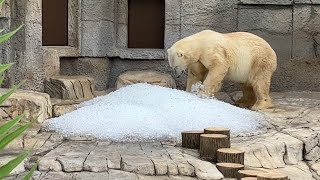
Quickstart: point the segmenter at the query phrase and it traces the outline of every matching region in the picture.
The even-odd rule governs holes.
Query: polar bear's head
[[[186,53],[182,50],[177,49],[173,47],[172,47],[167,50],[169,64],[172,69],[173,67],[173,70],[176,76],[179,77],[186,71],[190,63],[190,61]]]

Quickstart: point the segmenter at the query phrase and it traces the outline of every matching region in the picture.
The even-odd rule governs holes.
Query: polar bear
[[[274,107],[269,94],[271,79],[273,74],[277,68],[277,55],[270,45],[263,39],[256,35],[246,32],[221,33],[209,30],[204,30],[175,42],[167,51],[169,64],[174,71],[177,77],[188,70],[187,89],[185,90],[191,92],[191,86],[197,82],[202,81],[204,88],[199,91],[200,95],[209,97],[214,95],[220,88],[223,80],[227,80],[240,83],[243,95],[235,104],[241,107],[247,107],[253,110],[260,110]]]

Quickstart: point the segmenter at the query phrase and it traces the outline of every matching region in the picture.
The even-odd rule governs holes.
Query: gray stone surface
[[[172,88],[176,88],[176,84],[174,80],[170,74],[166,74],[156,71],[152,71],[148,70],[150,71],[128,71],[120,75],[117,80],[116,85],[116,89],[119,89],[123,87],[137,83],[147,83],[164,87]]]
[[[43,81],[45,77],[43,68],[42,51],[42,38],[41,36],[42,32],[41,27],[42,23],[41,18],[41,2],[36,0],[30,0],[26,1],[17,1],[14,6],[11,3],[11,15],[10,22],[11,29],[15,29],[22,24],[25,26],[13,37],[11,39],[10,57],[8,57],[8,61],[13,62],[17,62],[8,72],[7,76],[9,79],[8,85],[14,84],[18,84],[21,80],[26,79],[26,83],[24,84],[23,88],[31,90],[43,90]]]
[[[197,178],[202,179],[207,179],[218,180],[223,179],[224,176],[221,173],[216,167],[215,165],[209,162],[199,160],[195,159],[187,161],[195,168],[195,173]]]
[[[44,48],[43,51],[43,64],[45,72],[45,76],[46,78],[49,77],[56,76],[60,74],[60,58],[57,50],[48,48]]]
[[[45,92],[49,94],[51,98],[56,98],[65,100],[82,99],[92,99],[94,96],[94,82],[93,78],[86,76],[54,76],[46,79],[45,84]]]
[[[106,20],[101,20],[97,21],[82,21],[81,24],[81,38],[82,36],[81,43],[81,56],[98,57],[106,57],[107,55],[107,50],[111,47],[113,47],[115,39],[114,32],[114,23],[110,21]]]
[[[101,0],[97,1],[91,0],[89,0],[82,3],[81,16],[82,20],[89,21],[97,21],[101,20],[114,21],[114,1],[107,1]]]
[[[109,178],[109,173],[107,172],[100,173],[86,172],[78,172],[80,173],[76,173],[74,177],[76,178],[74,179],[81,180],[100,180],[98,179],[108,180]]]
[[[294,3],[297,4],[320,4],[320,1],[318,0],[294,0]]]
[[[49,170],[69,172],[75,172],[82,171],[83,169],[83,165],[89,153],[93,150],[96,145],[96,143],[88,142],[81,142],[83,143],[75,142],[69,142],[59,146],[53,151],[50,152],[43,157],[39,160],[39,165],[38,167],[40,171],[45,171]]]
[[[135,173],[146,175],[155,175],[155,171],[153,163],[150,159],[144,157],[134,156],[122,156],[121,167],[122,170]]]
[[[109,180],[137,180],[139,179],[137,175],[136,174],[122,171],[114,170],[110,170],[109,173]]]
[[[260,35],[268,41],[277,52],[279,59],[279,66],[272,84],[272,90],[320,90],[316,84],[319,77],[317,71],[319,64],[317,59],[320,53],[319,37],[319,0],[244,0],[236,1],[204,0],[200,1],[192,0],[188,1],[182,0],[165,0],[165,49],[181,38],[192,34],[204,29],[210,29],[222,32],[243,31],[249,31]],[[126,0],[110,1],[104,1],[100,0],[96,2],[92,0],[79,4],[78,0],[71,0],[69,4],[68,24],[69,46],[80,52],[74,53],[72,57],[102,58],[109,57],[128,59],[140,59],[151,60],[164,59],[166,55],[165,50],[142,49],[127,49],[128,5]],[[50,66],[46,67],[42,57],[41,18],[41,6],[38,1],[32,0],[25,1],[17,0],[16,3],[6,3],[2,12],[5,18],[1,18],[0,25],[7,30],[15,28],[21,24],[25,24],[24,29],[17,33],[11,40],[2,46],[0,60],[2,62],[17,62],[13,68],[8,71],[5,83],[6,87],[27,78],[27,83],[23,88],[42,91],[46,71]],[[103,89],[109,81],[108,74],[100,69],[98,71],[103,73],[94,73],[98,82],[97,88]],[[233,91],[237,86],[228,83],[223,90]],[[149,64],[143,61],[131,61],[142,67]],[[184,88],[185,78],[178,81],[178,88]],[[94,67],[88,67],[88,70],[79,70],[85,72],[95,71]],[[110,78],[120,72],[113,70]],[[65,74],[72,70],[67,70],[62,67]],[[129,69],[135,67],[128,62]],[[169,67],[165,71],[170,71]],[[290,61],[291,57],[295,60]]]
[[[77,104],[74,104],[70,105],[54,105],[53,108],[53,117],[58,117],[71,112],[77,109]]]
[[[84,75],[92,77],[95,81],[95,89],[98,90],[106,90],[108,86],[108,82],[110,71],[110,62],[108,58],[62,58],[61,61],[61,67],[60,71],[61,75],[70,75],[68,76]]]
[[[209,179],[222,179],[221,174],[212,163],[204,161],[200,159],[198,150],[187,149],[179,147],[179,142],[166,141],[125,143],[96,140],[88,138],[64,138],[59,134],[44,132],[35,129],[26,134],[22,140],[23,147],[28,147],[36,141],[40,142],[39,147],[37,147],[30,161],[25,163],[25,168],[31,167],[32,163],[39,159],[39,170],[35,176],[45,179],[86,179],[90,178],[117,179]],[[301,92],[290,92],[286,93],[272,93],[272,97],[275,98],[276,108],[266,111],[261,111],[269,118],[268,120],[272,125],[268,131],[251,135],[243,135],[231,138],[232,147],[241,149],[245,151],[245,164],[247,169],[260,169],[269,172],[279,172],[287,174],[290,179],[297,180],[305,179],[307,180],[320,179],[318,163],[319,159],[320,149],[318,144],[320,139],[318,135],[320,131],[319,116],[319,106],[320,98],[319,93]],[[13,179],[22,176],[24,169],[15,176],[9,177]],[[227,95],[235,99],[240,96],[237,92],[231,95]],[[304,118],[309,121],[302,124],[296,123],[301,120],[305,122]],[[0,157],[9,157],[5,154],[1,154]],[[282,109],[278,108],[281,104]]]
[[[261,5],[289,5],[293,4],[293,0],[240,0],[241,5],[242,4],[246,4]]]
[[[152,70],[159,71],[159,72],[171,74],[171,69],[169,65],[168,61],[164,60],[123,60],[116,58],[115,59],[111,58],[110,57],[111,68],[109,80],[109,87],[114,87],[116,86],[116,82],[119,75],[127,71],[134,70],[132,71],[141,70]],[[185,89],[186,80],[185,77],[175,78],[174,76],[174,79],[176,82],[177,87],[180,88]]]
[[[39,179],[48,180],[60,180],[62,179],[67,180],[71,180],[75,178],[75,176],[73,174],[60,172],[50,172],[46,173],[41,173],[40,177],[39,178]]]
[[[16,175],[24,172],[25,171],[25,167],[24,166],[26,162],[26,160],[25,160],[20,163],[22,164],[20,164],[15,168],[11,171],[9,175]],[[1,155],[0,158],[0,167],[6,164],[10,161],[14,159],[15,158],[17,157],[15,155],[5,156]]]
[[[319,19],[320,11],[320,6],[304,5],[297,6],[299,5],[295,6],[294,5],[293,22],[293,57],[297,59],[305,58],[309,58],[311,59],[316,57],[316,52],[319,45],[315,40],[315,36],[319,34],[320,34],[320,17]]]
[[[79,36],[79,24],[81,16],[80,9],[80,1],[78,0],[72,0],[68,1],[68,37],[68,45],[69,47],[73,47],[78,50],[80,37]]]
[[[292,8],[287,6],[274,8],[275,7],[265,7],[247,6],[243,5],[245,6],[240,6],[238,18],[239,18],[238,23],[238,31],[248,31],[258,35],[265,39],[273,48],[277,54],[278,58],[281,60],[291,59],[291,53],[292,19]]]
[[[184,31],[186,31],[194,33],[190,25],[197,27],[201,26],[218,31],[222,31],[229,32],[236,30],[237,12],[236,7],[237,1],[233,0],[225,1],[213,0],[215,1],[209,0],[203,0],[200,2],[196,0],[192,0],[186,1],[183,0],[181,6],[181,21],[182,25],[189,25],[190,29],[188,26],[185,26],[186,29],[182,29],[181,33],[183,34]]]
[[[38,116],[37,122],[42,122],[47,119],[52,117],[52,106],[50,98],[48,94],[33,91],[25,90],[18,90],[7,99],[0,107],[1,110],[2,108],[2,112],[3,116],[0,119],[0,120],[4,121],[22,114],[24,111],[26,114],[23,119],[23,121],[29,121]],[[8,89],[0,89],[0,94],[2,94],[8,91]]]

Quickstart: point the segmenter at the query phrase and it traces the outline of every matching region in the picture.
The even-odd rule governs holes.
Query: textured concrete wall
[[[175,41],[204,29],[211,29],[221,32],[248,31],[259,35],[268,41],[278,54],[279,60],[279,67],[273,80],[272,90],[320,90],[318,85],[320,61],[320,0],[187,0],[165,0],[165,46],[164,50],[146,49],[131,49],[127,48],[128,9],[127,0],[69,0],[69,45],[79,49],[80,55],[73,58],[62,58],[61,63],[61,73],[73,75],[80,74],[91,74],[97,81],[97,88],[101,90],[114,85],[116,77],[125,70],[152,69],[164,72],[170,72],[167,61],[163,60],[166,56],[165,49],[171,46]],[[24,79],[28,79],[25,89],[42,90],[43,70],[41,44],[41,0],[11,0],[5,11],[1,11],[1,16],[6,18],[0,18],[0,26],[13,29],[24,22],[25,28],[13,38],[10,43],[1,46],[1,62],[9,62],[5,59],[10,59],[17,64],[8,73],[12,84]],[[177,80],[178,87],[185,88],[185,77]],[[235,90],[236,85],[229,83],[223,89],[230,91]],[[106,57],[110,57],[110,64]]]
[[[44,74],[42,60],[42,39],[41,34],[42,30],[41,13],[41,1],[37,0],[11,0],[11,16],[10,20],[11,22],[10,26],[12,30],[16,28],[22,24],[25,26],[11,39],[10,44],[11,48],[10,55],[8,61],[16,63],[9,71],[8,76],[10,80],[10,84],[12,83],[16,84],[20,82],[25,79],[27,81],[23,88],[26,89],[42,91],[43,87]]]
[[[115,32],[114,25],[115,17],[114,19],[115,0],[86,0],[82,1],[81,8],[81,51],[81,56],[100,57],[105,57],[109,49],[112,48],[115,42]]]
[[[5,1],[5,2],[2,6],[0,10],[0,28],[5,30],[4,31],[3,33],[6,33],[10,31],[10,22],[11,15],[10,4],[10,0],[9,1]],[[0,44],[0,63],[7,63],[10,56],[10,41],[3,42],[5,43]]]
[[[268,41],[277,53],[279,61],[279,65],[272,82],[272,91],[298,90],[320,90],[318,83],[320,76],[318,71],[320,64],[320,26],[319,28],[320,18],[319,8],[320,1],[302,0],[242,0],[238,1],[206,0],[166,0],[165,48],[170,47],[173,43],[182,38],[205,29],[212,29],[220,32],[247,31],[259,35]],[[113,85],[117,76],[122,72],[126,70],[139,69],[154,69],[163,72],[170,72],[167,61],[151,60],[132,60],[135,59],[160,59],[161,51],[155,52],[151,50],[140,50],[136,56],[135,51],[126,49],[127,35],[127,17],[126,0],[119,0],[117,11],[114,16],[119,19],[115,30],[117,33],[116,49],[120,49],[121,53],[108,54],[108,56],[119,56],[123,59],[132,59],[130,60],[113,59],[111,65],[111,71],[109,85]],[[226,83],[222,90],[231,91],[238,89],[238,85],[233,83]],[[185,78],[177,79],[179,88],[185,88]]]
[[[79,47],[79,32],[80,14],[80,0],[69,0],[68,7],[69,8],[68,15],[68,45],[72,47]]]
[[[95,89],[98,90],[106,90],[108,86],[109,77],[110,71],[110,63],[108,59],[106,58],[61,58],[60,63],[60,74],[63,75],[84,75],[92,77],[95,81]]]

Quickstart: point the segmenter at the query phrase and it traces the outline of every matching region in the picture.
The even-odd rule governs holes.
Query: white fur
[[[236,58],[234,59],[234,63],[232,63],[226,76],[227,79],[233,81],[241,83],[246,83],[248,80],[249,75],[251,70],[252,62],[252,57],[249,51],[246,51],[245,50],[236,52],[237,54]]]

